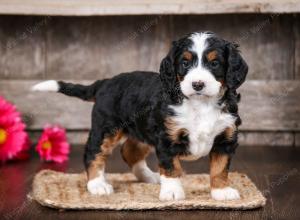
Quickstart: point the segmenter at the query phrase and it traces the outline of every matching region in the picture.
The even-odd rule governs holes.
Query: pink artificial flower
[[[58,126],[54,126],[47,125],[44,129],[42,134],[38,142],[36,149],[42,159],[46,161],[52,161],[56,162],[61,163],[67,160],[68,160],[68,155],[70,150],[70,146],[67,140],[65,129]]]
[[[19,112],[17,111],[15,106],[8,102],[2,97],[0,95],[0,161],[3,162],[14,159],[25,159],[29,157],[28,151],[30,147],[30,143],[29,138],[25,130],[25,125],[22,120]]]
[[[30,155],[29,152],[31,144],[31,142],[28,135],[27,134],[27,138],[22,150],[16,154],[16,157],[15,155],[14,159],[19,160],[24,160],[29,159]]]

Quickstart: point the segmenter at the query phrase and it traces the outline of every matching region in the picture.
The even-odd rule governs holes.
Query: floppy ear
[[[170,56],[170,54],[164,58],[161,63],[160,68],[160,78],[162,82],[164,87],[167,91],[169,93],[174,89],[176,81],[176,76],[174,68],[173,60]]]
[[[239,50],[237,49],[239,45],[234,43],[228,43],[227,47],[228,55],[227,61],[228,63],[228,67],[225,80],[226,82],[227,87],[230,89],[236,90],[245,80],[248,72],[248,66],[244,60],[241,56]]]
[[[173,42],[173,47],[165,58],[161,61],[160,68],[159,73],[160,71],[160,78],[163,86],[166,93],[170,95],[171,99],[174,101],[178,101],[178,97],[179,93],[178,88],[175,70],[174,61],[176,42]]]

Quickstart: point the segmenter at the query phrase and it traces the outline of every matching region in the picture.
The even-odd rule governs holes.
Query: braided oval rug
[[[242,199],[229,201],[218,201],[211,199],[210,194],[209,179],[209,175],[205,174],[201,174],[185,175],[182,180],[187,199],[178,201],[162,202],[158,199],[160,186],[157,184],[152,184],[137,182],[134,176],[128,173],[124,174],[106,174],[108,182],[112,184],[114,188],[114,193],[110,195],[100,196],[90,195],[86,189],[86,183],[87,181],[85,173],[77,174],[72,174],[64,173],[48,170],[44,170],[36,174],[33,183],[32,191],[29,195],[29,198],[33,199],[44,206],[60,209],[73,209],[82,210],[87,209],[110,210],[160,210],[169,209],[180,210],[203,209],[229,209],[244,210],[258,208],[264,206],[266,202],[265,198],[250,179],[245,174],[235,173],[230,173],[229,178],[231,186],[239,190]]]

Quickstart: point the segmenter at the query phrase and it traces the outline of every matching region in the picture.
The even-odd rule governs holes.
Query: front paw
[[[159,198],[162,201],[164,201],[181,200],[185,199],[185,194],[183,189],[179,178],[169,178],[162,176],[161,177],[161,188]]]
[[[183,189],[177,188],[179,189],[172,189],[174,190],[168,189],[161,189],[160,193],[159,198],[161,201],[168,201],[177,200],[181,200],[185,199],[185,195]]]
[[[211,189],[211,197],[216,200],[222,201],[223,200],[233,200],[240,199],[240,195],[238,191],[238,190],[235,189],[230,187],[224,187],[226,188],[218,189]]]
[[[96,178],[97,179],[91,180],[87,183],[87,188],[89,192],[93,195],[108,195],[113,193],[113,189],[112,185],[108,184],[106,181],[100,180]]]

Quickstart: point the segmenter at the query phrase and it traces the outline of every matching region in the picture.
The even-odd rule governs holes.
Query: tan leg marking
[[[238,190],[235,189],[229,186],[228,175],[228,170],[229,156],[225,154],[211,153],[210,156],[210,177],[211,191],[211,195],[214,200],[221,200],[219,201],[228,200],[232,200],[239,199],[240,197]]]
[[[173,158],[173,169],[171,170],[167,170],[161,167],[159,168],[160,172],[160,175],[163,175],[167,177],[171,177],[176,178],[181,176],[182,174],[182,169],[179,158],[178,156]]]
[[[210,178],[211,188],[223,188],[228,186],[228,171],[227,167],[229,160],[229,156],[225,154],[211,153],[210,156]]]
[[[124,160],[129,166],[130,167],[132,168],[133,165],[140,161],[145,159],[148,155],[150,152],[151,148],[152,147],[144,143],[138,141],[134,139],[130,138],[125,142],[121,149],[121,153]]]
[[[132,170],[132,171],[139,181],[150,183],[159,183],[160,179],[158,173],[155,173],[148,167],[145,159],[149,154],[151,150],[151,146],[133,139],[128,139],[124,144],[121,149],[121,153],[124,160],[129,166]]]
[[[101,152],[96,155],[95,154],[95,158],[91,163],[87,171],[88,171],[88,179],[90,180],[95,178],[98,177],[99,170],[104,170],[106,161],[108,156],[111,155],[111,154],[113,150],[120,142],[122,138],[126,138],[125,137],[121,131],[117,131],[113,136],[106,137],[103,141],[102,145],[100,146],[101,150]]]

